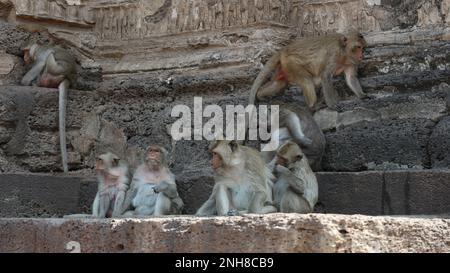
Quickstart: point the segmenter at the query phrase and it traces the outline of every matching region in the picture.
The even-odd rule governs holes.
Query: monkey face
[[[220,155],[216,152],[211,153],[213,154],[212,160],[211,163],[213,169],[216,170],[222,166],[222,159]]]
[[[363,49],[362,45],[357,45],[353,47],[352,52],[354,57],[356,61],[361,62],[362,62],[363,58]]]
[[[284,158],[280,156],[277,156],[276,164],[279,165],[283,165],[281,166],[287,167],[288,163],[288,161]]]
[[[111,153],[105,153],[107,154],[103,154],[97,157],[95,168],[98,172],[102,172],[107,171],[111,168],[114,168],[119,166],[119,164],[120,158],[117,156]]]
[[[149,167],[159,166],[163,164],[165,160],[165,154],[166,154],[162,147],[156,146],[150,146],[147,151],[146,159],[145,160]]]
[[[364,49],[367,45],[367,43],[362,35],[358,32],[352,32],[346,39],[346,52],[347,54],[350,58],[353,64],[357,64],[363,61],[364,53]]]
[[[304,155],[302,149],[296,143],[292,141],[288,141],[280,147],[277,153],[277,164],[287,167],[288,167],[289,164],[302,160]]]
[[[236,165],[240,163],[239,150],[239,144],[235,141],[221,140],[217,140],[212,143],[210,147],[210,151],[213,155],[212,162],[212,166],[214,170],[218,169],[225,166],[231,166]]]
[[[29,49],[25,49],[23,50],[24,52],[24,60],[25,64],[30,65],[28,64],[32,63],[32,58],[31,58]]]

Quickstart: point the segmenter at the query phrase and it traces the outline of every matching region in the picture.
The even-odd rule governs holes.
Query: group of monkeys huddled
[[[279,95],[291,84],[299,85],[308,107],[299,106],[296,102],[280,104],[279,128],[272,134],[272,138],[278,138],[280,146],[275,152],[259,152],[255,149],[242,145],[236,141],[216,140],[210,146],[215,183],[209,198],[197,211],[196,215],[237,215],[245,213],[260,213],[285,212],[308,213],[313,211],[318,198],[318,186],[314,171],[319,170],[325,147],[325,137],[313,118],[311,112],[318,109],[320,103],[315,87],[320,84],[322,88],[323,99],[327,107],[334,109],[338,100],[338,95],[332,84],[333,76],[345,73],[346,83],[358,98],[365,97],[357,77],[357,69],[363,58],[363,51],[367,44],[363,36],[359,32],[353,31],[346,34],[332,34],[311,38],[298,38],[270,58],[254,82],[250,92],[249,103],[253,105],[257,99]],[[144,161],[131,176],[126,162],[113,153],[109,152],[98,156],[95,167],[99,185],[92,209],[94,217],[103,217],[159,215],[181,214],[183,202],[178,193],[174,175],[169,169],[167,162],[167,151],[159,145],[152,145],[147,149]],[[24,61],[33,66],[22,79],[22,84],[53,88],[59,87],[59,128],[63,170],[68,171],[65,128],[65,110],[67,102],[67,90],[76,79],[76,59],[66,50],[58,46],[33,44],[24,47]]]
[[[277,212],[286,212],[307,213],[312,212],[318,198],[318,187],[316,178],[301,148],[294,141],[288,141],[279,148],[273,160],[267,164],[256,149],[241,145],[235,141],[218,140],[209,145],[212,156],[211,164],[215,174],[215,183],[211,194],[207,201],[198,209],[196,215],[203,216],[215,215],[226,216],[233,216],[248,213],[256,213],[261,214]],[[95,168],[97,173],[98,189],[92,208],[92,216],[101,218],[108,217],[131,216],[156,216],[181,214],[184,204],[178,193],[174,175],[170,170],[167,163],[168,153],[164,148],[158,145],[152,145],[147,149],[144,161],[131,176],[127,164],[116,155],[110,152],[100,155],[97,159]]]

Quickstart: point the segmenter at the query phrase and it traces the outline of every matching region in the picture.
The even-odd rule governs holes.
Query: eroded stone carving
[[[96,31],[103,40],[116,39],[139,39],[164,35],[207,30],[215,30],[236,27],[244,27],[258,25],[271,25],[284,28],[291,27],[299,28],[307,34],[314,34],[335,31],[342,31],[351,26],[367,30],[378,30],[379,28],[375,18],[367,10],[371,7],[362,0],[318,1],[281,0],[193,0],[189,1],[179,0],[161,0],[149,5],[146,1],[138,0],[104,3],[94,5]]]
[[[16,15],[20,17],[28,17],[40,20],[53,20],[83,26],[88,26],[94,23],[93,14],[89,6],[85,5],[90,1],[56,0],[42,0],[38,1],[28,0],[11,0],[15,8]]]

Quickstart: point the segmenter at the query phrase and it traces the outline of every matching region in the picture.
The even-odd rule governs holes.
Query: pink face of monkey
[[[155,146],[150,146],[147,151],[147,154],[145,160],[148,166],[150,167],[154,167],[163,165],[165,161],[165,154],[162,148],[159,146],[153,145]]]
[[[112,184],[116,183],[118,179],[122,174],[119,168],[118,169],[120,158],[115,155],[111,153],[107,153],[99,156],[97,158],[95,166],[95,171],[96,169],[97,174],[103,176],[106,184]]]

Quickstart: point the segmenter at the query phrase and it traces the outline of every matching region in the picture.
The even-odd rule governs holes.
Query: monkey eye
[[[232,151],[235,151],[236,150],[238,145],[235,141],[231,141],[229,144],[230,147]]]
[[[119,161],[120,160],[116,158],[114,159],[113,160],[113,164],[114,166],[118,166]]]

